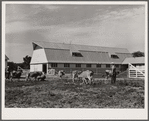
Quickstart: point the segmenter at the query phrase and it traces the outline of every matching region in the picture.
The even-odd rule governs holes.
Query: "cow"
[[[112,76],[112,70],[105,70],[106,78],[107,79]]]
[[[83,72],[81,71],[77,70],[73,70],[75,71],[72,71],[72,80],[74,84],[75,78],[80,78],[77,76]]]
[[[58,75],[62,80],[62,78],[65,74],[64,70],[60,70],[58,71]]]
[[[29,72],[26,77],[26,81],[31,80],[31,78],[34,78],[36,82],[37,76],[39,79],[39,75],[40,76],[44,73],[41,71],[36,71],[34,72]]]
[[[106,79],[107,79],[112,76],[112,70],[105,70]],[[118,75],[120,72],[121,71],[116,71],[116,75]],[[104,75],[103,74],[103,76],[104,76]]]
[[[40,79],[40,81],[44,81],[46,78],[46,76],[44,72],[42,72],[42,75],[38,76],[37,77],[38,82]]]
[[[88,84],[91,83],[89,84],[93,83],[93,78],[94,72],[90,70],[88,70],[81,72],[79,71],[75,73],[74,72],[74,77],[72,74],[72,81],[74,82],[75,77],[80,78],[81,78],[84,84]]]
[[[18,69],[17,71],[14,70],[10,72],[10,80],[11,82],[13,78],[18,78],[19,80],[23,72],[23,70],[22,69]]]

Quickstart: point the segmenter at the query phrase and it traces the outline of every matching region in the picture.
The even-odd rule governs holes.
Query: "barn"
[[[115,63],[118,70],[121,70],[121,65],[124,60],[128,57],[132,57],[131,53],[125,48],[106,47],[96,46],[83,45],[71,44],[58,43],[50,42],[34,42],[32,43],[33,49],[33,53],[30,65],[30,71],[43,71],[48,74],[50,74],[50,71],[48,70],[54,69],[58,71],[59,70],[63,70],[67,73],[69,73],[73,71],[74,70],[81,70],[81,71],[89,69],[90,70],[92,70],[97,74],[103,73],[106,69],[110,69],[110,63],[113,62]]]

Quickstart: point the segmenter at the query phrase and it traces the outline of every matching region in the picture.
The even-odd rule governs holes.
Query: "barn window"
[[[83,57],[80,51],[76,49],[76,48],[72,46],[70,50],[71,55],[74,57]]]
[[[106,64],[106,67],[109,68],[110,68],[110,64]]]
[[[81,64],[76,64],[76,67],[81,67]]]
[[[72,56],[75,57],[83,57],[81,53],[77,52],[72,52]]]
[[[114,59],[118,59],[119,58],[117,54],[115,53],[109,53],[109,56]]]
[[[66,63],[65,62],[64,67],[70,67],[70,64]]]
[[[116,55],[111,55],[111,58],[117,59],[120,58]]]
[[[57,63],[53,63],[52,62],[51,67],[57,67]]]
[[[91,67],[91,64],[86,64],[86,67]]]
[[[97,64],[96,67],[99,67],[97,68],[101,67],[101,64]]]

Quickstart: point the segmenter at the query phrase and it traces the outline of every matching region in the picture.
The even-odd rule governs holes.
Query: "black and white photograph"
[[[121,1],[117,2],[108,1],[76,2],[56,1],[49,2],[43,1],[32,1],[28,2],[24,1],[2,1],[2,62],[2,119],[99,119],[147,119],[148,115],[148,59],[148,40],[147,36],[148,28],[148,13],[147,2],[143,1]]]

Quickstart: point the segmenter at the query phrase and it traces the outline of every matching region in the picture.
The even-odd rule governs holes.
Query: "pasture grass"
[[[5,87],[5,107],[10,108],[14,107],[21,108],[75,108],[144,108],[144,80],[138,79],[139,80],[129,79],[123,79],[117,80],[116,84],[110,84],[110,82],[109,82],[105,84],[103,80],[100,80],[96,79],[92,85],[84,85],[86,84],[81,85],[79,81],[75,81],[75,84],[73,84],[71,79],[65,79],[67,78],[59,79],[50,79],[50,78],[45,81],[33,82],[35,81],[29,82],[19,81],[11,82],[7,82],[6,80]]]

